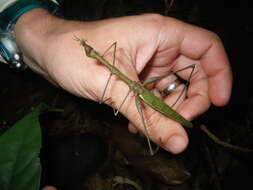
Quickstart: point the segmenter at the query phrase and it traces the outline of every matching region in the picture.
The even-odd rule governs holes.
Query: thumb
[[[131,92],[125,100],[124,105],[122,102],[129,91],[129,87],[121,80],[113,80],[108,90],[111,92],[110,95],[112,99],[113,103],[112,102],[108,103],[115,108],[118,108],[122,104],[119,111],[140,131],[147,136],[154,142],[166,150],[174,154],[182,152],[186,147],[188,143],[188,138],[186,132],[180,124],[176,122],[145,104],[139,97],[142,94],[137,90]],[[140,101],[136,102],[137,97]],[[143,117],[142,119],[141,113],[143,113]]]

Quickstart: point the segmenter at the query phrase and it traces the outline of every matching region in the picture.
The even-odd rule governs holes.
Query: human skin
[[[51,186],[46,186],[48,187],[45,187],[41,190],[57,190],[55,187]]]
[[[86,56],[84,50],[74,38],[76,37],[87,40],[89,44],[102,54],[113,42],[117,42],[117,53],[116,66],[131,79],[136,81],[143,80],[153,76],[159,76],[179,69],[191,64],[197,64],[187,92],[187,98],[180,101],[175,110],[190,121],[207,110],[211,104],[222,106],[228,102],[230,97],[232,84],[232,76],[230,66],[222,42],[216,34],[206,30],[180,21],[175,19],[154,14],[150,14],[110,19],[93,22],[85,22],[69,21],[52,16],[44,9],[34,9],[21,16],[15,26],[15,33],[18,45],[21,49],[25,63],[33,70],[44,77],[55,85],[64,89],[77,96],[98,102],[102,94],[110,72],[105,67],[94,60]],[[188,139],[186,132],[180,124],[176,122],[143,104],[145,118],[151,140],[170,152],[176,154],[181,152],[187,147]],[[134,95],[130,94],[120,111],[129,121],[129,130],[134,133],[138,131],[145,134],[143,126],[134,101]],[[111,106],[119,105],[128,91],[128,86],[113,76],[106,92],[106,99],[110,97],[105,103]],[[169,79],[157,82],[148,88],[159,96],[159,92],[168,86]],[[163,97],[163,101],[170,105],[176,97],[172,96]],[[182,78],[187,79],[190,71],[179,73]],[[105,57],[112,61],[112,50]]]

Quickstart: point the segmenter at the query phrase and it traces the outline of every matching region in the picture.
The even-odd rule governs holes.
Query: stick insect
[[[131,80],[118,69],[115,67],[116,41],[105,51],[103,55],[101,55],[83,40],[75,37],[75,41],[76,39],[84,49],[87,56],[95,59],[106,67],[110,71],[110,75],[105,86],[100,103],[103,103],[106,90],[108,86],[111,76],[115,75],[119,78],[126,84],[128,85],[129,89],[128,93],[127,93],[119,107],[114,112],[115,115],[117,115],[128,96],[132,91],[135,95],[135,102],[137,110],[139,114],[145,131],[150,152],[151,155],[154,155],[154,152],[152,148],[149,136],[149,132],[144,119],[144,115],[141,106],[141,101],[142,101],[149,106],[155,110],[176,121],[182,125],[189,128],[193,128],[193,123],[187,120],[177,112],[161,100],[151,92],[144,87],[151,83],[155,82],[173,74],[176,74],[187,69],[191,69],[189,77],[186,84],[179,95],[175,102],[172,106],[176,104],[186,88],[193,73],[195,65],[190,65],[174,72],[171,72],[165,75],[157,77],[153,77],[143,82],[143,83]],[[220,140],[214,135],[203,125],[199,128],[203,131],[215,142],[220,145],[234,149],[244,151],[252,151],[251,149],[243,148],[224,142]],[[104,57],[105,53],[114,46],[113,60],[113,64],[109,63]]]

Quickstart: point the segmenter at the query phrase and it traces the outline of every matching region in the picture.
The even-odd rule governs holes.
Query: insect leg
[[[114,108],[113,107],[114,111],[114,115],[116,116],[119,112],[121,108],[125,102],[128,96],[132,90],[130,88],[128,92],[126,95],[118,108],[116,106],[116,109]]]
[[[144,127],[145,132],[146,134],[145,133],[147,140],[150,152],[150,153],[153,157],[154,153],[154,152],[151,145],[149,134],[148,129],[145,122],[143,113],[141,105],[141,102],[138,96],[136,96],[135,99],[136,107],[141,118],[142,123]]]
[[[178,70],[174,72],[170,72],[167,74],[161,76],[157,76],[149,78],[142,83],[143,86],[145,86],[152,83],[160,80],[173,74],[176,74],[182,71],[189,69],[191,69],[191,72],[187,80],[188,82],[191,77],[195,68],[195,64],[191,64],[193,65],[190,65],[184,68]]]
[[[191,70],[190,74],[185,83],[185,85],[181,91],[175,102],[170,106],[172,107],[177,103],[183,94],[185,90],[189,84],[189,82],[191,78],[195,68],[195,64],[193,64],[188,66],[173,72],[168,72],[170,73],[160,76],[152,77],[146,80],[141,84],[144,86],[145,86],[149,84],[160,80],[173,74],[176,74],[185,70],[190,69],[191,69]]]
[[[187,69],[191,69],[190,75],[189,76],[187,80],[186,81],[185,86],[184,84],[183,88],[178,96],[176,100],[171,106],[172,107],[174,107],[181,97],[187,88],[190,82],[190,80],[194,71],[195,67],[195,64],[191,64],[193,65],[190,65],[186,67],[181,69],[174,72],[172,73],[175,74],[176,74]]]
[[[115,41],[113,44],[109,46],[103,54],[102,56],[103,58],[105,54],[113,47],[114,51],[113,49],[113,61],[112,65],[115,66],[116,50],[117,43]],[[119,112],[121,108],[125,102],[127,98],[131,91],[130,89],[128,92],[129,93],[127,93],[119,107],[118,108],[115,104],[114,106],[117,108],[113,108],[114,113],[115,117]],[[111,72],[106,83],[101,99],[99,103],[102,103],[106,101],[107,100],[104,100],[105,93],[107,88],[109,84],[109,82],[113,74]]]
[[[117,43],[117,42],[114,42],[113,44],[109,46],[103,54],[102,57],[113,47],[114,51],[113,49],[113,66],[115,66],[116,49]],[[110,74],[107,81],[104,89],[100,100],[99,102],[100,104],[105,102],[107,100],[104,100],[105,93],[107,88],[109,84],[109,82],[112,76],[112,73],[110,73]]]

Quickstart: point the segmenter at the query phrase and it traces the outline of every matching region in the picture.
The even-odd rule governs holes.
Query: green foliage
[[[40,161],[38,157],[40,151],[41,145],[41,132],[38,117],[41,112],[48,106],[41,104],[34,109],[34,110],[19,121],[12,127],[3,134],[0,138],[0,190],[35,190],[39,189],[41,169]]]

